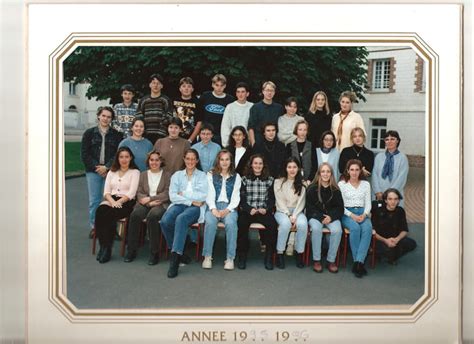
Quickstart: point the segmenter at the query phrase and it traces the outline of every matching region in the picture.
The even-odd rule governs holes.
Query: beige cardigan
[[[151,197],[151,201],[160,200],[165,208],[169,207],[170,202],[169,197],[169,190],[171,175],[168,171],[163,170],[159,185],[158,185],[155,196]],[[150,196],[150,191],[148,181],[148,169],[147,171],[143,171],[140,175],[138,188],[137,195],[137,200]]]
[[[306,189],[303,185],[300,196],[296,195],[293,186],[293,180],[287,180],[282,184],[284,178],[280,178],[274,181],[274,190],[276,205],[276,210],[283,213],[287,215],[294,215],[295,217],[304,210],[305,206],[306,194]],[[289,212],[289,208],[294,208],[293,212]]]
[[[343,149],[352,145],[350,134],[353,128],[359,127],[366,133],[363,120],[361,116],[357,112],[351,111],[347,116],[343,123],[342,127],[342,131],[341,144],[337,146],[338,138],[338,133],[337,133],[339,125],[341,119],[340,112],[334,115],[332,119],[332,124],[331,129],[334,134],[336,138],[336,146],[340,153]]]

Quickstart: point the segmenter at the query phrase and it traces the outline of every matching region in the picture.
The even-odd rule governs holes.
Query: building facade
[[[354,106],[354,110],[362,115],[367,132],[367,139],[366,146],[376,152],[384,150],[383,136],[387,130],[395,130],[399,132],[401,139],[400,150],[409,156],[411,165],[423,166],[425,153],[426,95],[426,70],[424,61],[418,56],[414,50],[408,47],[367,47],[368,53],[367,82],[365,93],[366,102],[361,101]]]

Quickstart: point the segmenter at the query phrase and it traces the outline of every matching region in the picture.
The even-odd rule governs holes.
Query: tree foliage
[[[324,90],[330,99],[331,109],[338,110],[337,100],[340,93],[346,90],[353,90],[361,100],[365,100],[361,93],[366,82],[367,50],[363,47],[325,47],[303,46],[216,46],[209,47],[197,46],[177,47],[173,46],[159,47],[155,46],[139,47],[110,46],[106,47],[79,47],[64,61],[64,75],[65,81],[81,82],[86,81],[91,84],[86,96],[101,99],[111,98],[112,104],[120,101],[119,89],[122,84],[129,83],[134,85],[138,92],[139,97],[149,93],[148,78],[153,73],[160,73],[165,79],[163,92],[172,98],[178,96],[178,81],[182,76],[191,76],[195,83],[195,95],[211,88],[211,79],[214,74],[221,73],[227,77],[227,93],[234,94],[234,85],[240,81],[248,82],[251,90],[250,100],[254,102],[260,100],[260,89],[263,81],[270,80],[276,83],[278,88],[275,100],[281,103],[287,96],[296,96],[299,102],[300,113],[307,110],[315,91]]]

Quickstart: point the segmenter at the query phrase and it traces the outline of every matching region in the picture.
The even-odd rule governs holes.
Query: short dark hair
[[[272,126],[275,127],[277,134],[278,132],[278,125],[276,123],[272,122],[265,122],[261,127],[262,134],[264,134],[265,130],[268,126]]]
[[[121,86],[120,91],[121,93],[125,91],[129,91],[130,92],[135,93],[135,89],[133,85],[129,84],[125,84]]]
[[[335,148],[336,146],[336,139],[334,133],[330,130],[323,132],[320,138],[320,147],[324,147],[324,140],[325,136],[329,135],[332,136],[333,140],[333,144],[331,148]]]
[[[390,189],[385,190],[382,196],[383,201],[386,201],[389,193],[395,193],[398,197],[400,201],[401,199],[402,201],[403,197],[398,189],[392,188],[388,188]]]
[[[200,127],[200,132],[202,132],[204,130],[208,130],[212,132],[213,133],[214,133],[214,129],[213,125],[207,122],[203,122],[201,128]]]
[[[184,77],[179,80],[179,86],[180,86],[185,83],[194,86],[194,82],[192,78],[190,77]]]
[[[183,123],[181,119],[177,117],[173,117],[167,121],[167,123],[166,127],[169,127],[171,125],[176,125],[181,128],[183,127]]]
[[[394,130],[390,130],[386,132],[383,138],[385,139],[386,138],[389,136],[391,136],[397,138],[398,142],[397,143],[397,148],[398,148],[401,142],[401,139],[398,132]]]
[[[290,106],[293,102],[298,106],[297,98],[292,96],[287,98],[286,99],[284,105],[286,106]]]
[[[248,84],[244,82],[238,82],[235,87],[236,91],[239,88],[245,88],[246,92],[249,92],[250,91],[249,88]]]
[[[134,161],[134,155],[130,149],[131,148],[125,147],[127,146],[123,146],[119,148],[118,149],[115,155],[114,160],[110,168],[110,171],[115,172],[119,170],[120,169],[119,156],[121,152],[125,151],[129,153],[131,158],[129,166],[129,169],[138,169]]]
[[[163,80],[164,80],[162,76],[158,73],[156,73],[152,74],[149,78],[149,83],[150,83],[155,79],[157,79],[159,82],[163,84]]]
[[[99,106],[97,110],[96,117],[99,117],[101,113],[105,110],[111,112],[112,116],[112,121],[115,117],[115,112],[112,107],[108,106]]]

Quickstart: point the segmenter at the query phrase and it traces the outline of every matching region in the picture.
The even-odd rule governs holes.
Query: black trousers
[[[150,254],[159,254],[159,249],[160,227],[159,222],[166,210],[163,206],[148,207],[137,203],[134,208],[130,216],[128,231],[128,251],[135,251],[138,249],[139,241],[139,230],[144,219],[146,219],[146,224],[149,235],[150,243]]]
[[[243,255],[247,255],[249,248],[249,228],[252,223],[259,223],[265,226],[266,229],[260,231],[261,240],[266,247],[268,253],[273,253],[276,248],[277,236],[277,223],[272,213],[268,213],[262,216],[261,214],[251,215],[246,212],[242,211],[239,212],[238,225],[237,253]]]
[[[117,221],[121,219],[129,216],[133,209],[134,203],[135,205],[135,200],[130,200],[123,204],[121,208],[114,208],[108,205],[104,204],[99,206],[96,212],[95,224],[96,234],[99,240],[100,247],[112,247],[113,242],[116,231]],[[114,195],[112,197],[117,201],[120,197]]]
[[[384,256],[390,261],[394,261],[398,259],[405,254],[415,249],[417,245],[414,239],[407,237],[403,237],[405,238],[401,239],[396,247],[391,248],[387,246],[381,241],[377,241],[376,245],[376,249],[377,255]]]

